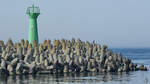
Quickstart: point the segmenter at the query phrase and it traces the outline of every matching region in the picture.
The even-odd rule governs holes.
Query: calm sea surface
[[[133,71],[135,72],[131,72],[125,73],[127,72],[119,73],[106,73],[108,74],[100,73],[90,73],[72,74],[61,74],[59,75],[45,74],[33,76],[34,75],[22,76],[0,76],[0,84],[150,84],[150,71]],[[139,64],[143,64],[147,66],[150,70],[150,48],[145,48],[141,49],[135,48],[126,48],[122,49],[112,49],[114,52],[121,53],[125,56],[131,59],[132,59],[133,62]]]

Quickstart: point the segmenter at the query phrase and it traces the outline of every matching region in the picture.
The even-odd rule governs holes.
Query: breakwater
[[[124,72],[142,70],[147,70],[147,68],[143,65],[137,67],[137,64],[134,63],[129,59],[125,57],[120,53],[115,53],[108,49],[106,45],[102,45],[102,46],[93,42],[93,43],[81,41],[80,39],[76,40],[75,39],[69,40],[62,39],[60,40],[54,40],[53,44],[50,40],[44,40],[42,44],[37,44],[34,41],[32,45],[26,40],[25,42],[23,39],[18,43],[13,43],[11,39],[10,38],[6,44],[2,41],[0,41],[0,74],[10,74],[8,75],[17,74],[28,74],[49,73],[67,73],[88,72]]]

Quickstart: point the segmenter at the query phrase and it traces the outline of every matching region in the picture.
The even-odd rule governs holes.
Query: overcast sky
[[[105,44],[109,46],[110,47],[150,47],[150,0],[0,0],[0,40],[4,40],[5,42],[9,39],[7,38],[12,38],[13,41],[17,42],[21,39],[23,38],[27,40],[28,38],[28,17],[25,13],[27,7],[32,5],[34,2],[34,4],[39,6],[41,10],[41,14],[38,19],[38,23],[39,39],[41,43],[45,39],[51,39],[51,40],[64,38],[66,39],[70,39],[73,37],[77,39],[78,38],[85,41],[87,40],[90,41],[96,40],[95,41],[100,44]]]

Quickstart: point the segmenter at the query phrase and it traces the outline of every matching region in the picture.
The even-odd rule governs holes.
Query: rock
[[[21,39],[20,43],[22,48],[23,47],[24,47],[25,42],[24,39]]]
[[[99,72],[103,72],[103,68],[101,67],[99,67],[98,70]]]
[[[64,60],[62,56],[63,55],[58,55],[58,61],[60,64],[64,64]]]
[[[86,72],[87,70],[86,71],[86,66],[80,66],[80,72]]]
[[[63,39],[61,41],[59,40],[55,40],[53,44],[50,43],[50,40],[44,40],[44,42],[40,44],[36,44],[34,40],[33,45],[28,42],[29,41],[24,42],[24,40],[20,40],[22,42],[13,44],[14,43],[10,40],[5,44],[3,44],[5,43],[0,41],[0,61],[1,65],[0,67],[0,71],[5,73],[9,72],[9,74],[35,74],[39,72],[43,73],[48,72],[54,73],[79,72],[89,72],[87,71],[94,72],[98,72],[96,71],[103,72],[127,72],[125,71],[148,70],[146,69],[148,68],[143,65],[137,68],[137,65],[133,63],[130,59],[127,58],[122,56],[122,54],[119,54],[115,53],[108,49],[106,45],[100,46],[101,45],[94,43],[96,42],[91,43],[87,41],[86,42],[82,41],[79,38],[76,42],[75,39],[71,39],[73,40],[71,41]]]
[[[30,65],[25,64],[21,65],[23,66],[23,72],[21,73],[25,74],[29,74],[30,70],[30,66],[29,68]]]
[[[122,69],[122,70],[126,72],[130,70],[129,69],[127,65],[124,65]]]
[[[8,70],[4,69],[5,68],[0,67],[0,75],[8,75],[9,74]]]
[[[6,61],[12,61],[14,58],[11,56],[12,55],[7,53],[4,58]]]
[[[13,43],[11,38],[9,38],[6,44],[8,46],[13,46]]]
[[[82,59],[85,59],[81,56],[79,56],[78,60],[79,58],[79,63],[82,64],[84,60]]]
[[[95,59],[90,59],[91,65],[91,67],[96,67],[97,65]]]
[[[12,65],[8,65],[7,67],[7,71],[8,70],[10,75],[15,74],[15,70]]]
[[[107,66],[107,72],[113,72],[113,70],[112,66],[108,65],[110,66]]]
[[[63,72],[63,65],[61,64],[57,61],[56,62],[55,61],[53,65],[54,67],[53,71],[54,69],[54,73],[58,73]]]
[[[40,56],[38,55],[36,56],[35,57],[35,61],[38,65],[40,62]]]
[[[54,54],[53,56],[54,62],[57,62],[58,61],[58,57],[57,54]]]
[[[75,68],[74,66],[75,66],[74,62],[71,60],[69,63],[69,72],[74,72]]]
[[[27,41],[26,39],[24,46],[26,49],[28,47],[29,43],[28,39]]]
[[[104,45],[103,44],[102,49],[106,50],[104,49],[107,49],[107,47],[108,46]]]
[[[138,70],[137,66],[138,65],[134,63],[134,70],[137,71]]]
[[[104,54],[101,54],[100,57],[100,63],[103,64],[104,64],[106,57]]]
[[[102,69],[102,72],[106,72],[106,69]]]
[[[113,57],[113,61],[117,61],[117,54],[113,54],[112,57]]]
[[[6,56],[7,52],[5,51],[6,50],[2,51],[2,57],[4,58]]]
[[[117,71],[120,72],[124,71],[123,70],[122,67],[119,67]]]
[[[95,68],[90,69],[91,72],[97,72],[97,69]]]
[[[34,54],[35,56],[39,54],[39,51],[37,47],[35,47],[34,50]]]
[[[15,68],[16,68],[17,64],[19,61],[19,60],[20,59],[16,58],[12,60],[11,63],[12,67]]]
[[[66,65],[65,64],[63,72],[65,73],[69,72],[69,67]]]
[[[30,63],[31,62],[30,59],[30,55],[27,55],[26,53],[24,60],[25,62]]]
[[[139,70],[143,71],[147,71],[148,70],[147,67],[145,67],[142,63],[139,67]]]
[[[122,62],[122,54],[119,53],[118,56],[118,61],[121,62]]]
[[[108,65],[109,62],[108,57],[105,61],[104,65]]]
[[[0,46],[4,46],[4,41],[0,40]]]
[[[22,50],[21,46],[18,45],[17,48],[17,55],[22,55]]]
[[[135,71],[137,68],[136,67],[137,65],[133,63],[131,63],[129,64],[129,68],[131,71]]]
[[[29,74],[29,70],[25,69],[24,68],[22,73],[25,74]]]
[[[51,65],[46,67],[48,68],[46,69],[51,70],[55,68],[53,67],[55,66]]]
[[[87,69],[89,72],[91,68],[92,68],[91,63],[92,62],[88,62]]]
[[[36,63],[35,62],[31,62],[33,63],[29,65],[29,69],[30,69],[29,73],[31,74],[35,74],[39,71],[38,70],[36,66]]]
[[[49,56],[48,59],[50,63],[53,63],[54,61],[53,57],[50,53],[48,56]]]
[[[108,58],[109,61],[112,61],[113,59],[112,55],[111,57],[110,55]]]
[[[47,59],[45,59],[44,61],[44,65],[46,68],[49,64]]]
[[[2,60],[1,64],[1,68],[6,69],[7,65],[6,66],[6,61],[4,60]]]
[[[79,57],[77,55],[74,59],[74,63],[77,65],[79,65]]]
[[[16,74],[22,74],[23,72],[23,64],[22,63],[18,63],[16,69]]]
[[[80,72],[80,68],[81,70],[80,66],[75,64],[74,66],[75,70],[73,71],[77,72]]]
[[[71,60],[69,55],[66,55],[66,62],[69,63],[70,61]]]
[[[58,40],[54,40],[54,46],[58,47],[59,45],[60,47],[60,41]]]

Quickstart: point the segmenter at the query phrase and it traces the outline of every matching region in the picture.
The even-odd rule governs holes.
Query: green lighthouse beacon
[[[37,41],[35,42],[38,43],[38,32],[37,23],[37,19],[40,14],[40,10],[39,7],[35,7],[33,4],[32,7],[28,7],[26,13],[29,17],[29,28],[28,39],[30,44],[33,44],[33,41]]]

